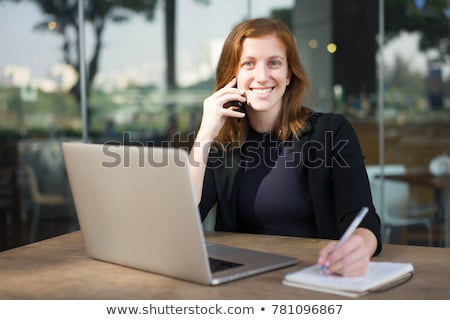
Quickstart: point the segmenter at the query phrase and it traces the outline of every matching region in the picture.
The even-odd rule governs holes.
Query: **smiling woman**
[[[274,34],[256,38],[248,38],[244,40],[238,74],[237,77],[238,89],[242,90],[246,96],[248,105],[247,114],[252,127],[256,130],[262,132],[267,132],[272,130],[275,123],[281,110],[282,104],[282,99],[290,80],[290,75],[284,45]]]
[[[332,241],[319,252],[317,263],[327,267],[327,272],[350,276],[362,275],[366,272],[370,258],[381,251],[380,221],[373,205],[362,155],[357,138],[349,122],[341,115],[317,113],[302,104],[304,94],[308,86],[308,78],[300,61],[293,36],[285,23],[275,19],[260,18],[243,21],[233,28],[225,41],[216,71],[215,92],[204,100],[202,121],[191,153],[190,170],[202,218],[206,217],[211,208],[217,205],[215,230],[322,238],[338,240],[354,219],[361,207],[368,207],[369,212],[344,245],[335,248],[337,241]],[[230,101],[246,101],[246,114],[232,108],[223,108]]]
[[[251,106],[245,110],[251,114],[248,118],[253,128],[263,132],[271,131],[285,141],[291,135],[296,136],[297,132],[303,128],[305,117],[309,110],[300,106],[309,85],[308,79],[298,56],[295,40],[288,27],[283,23],[277,20],[265,19],[251,19],[237,25],[232,31],[225,41],[216,72],[216,81],[215,90],[219,91],[222,87],[227,86],[232,78],[236,77],[237,83],[232,85],[237,87],[246,98]],[[246,139],[249,125],[238,123],[229,118],[224,120],[224,125],[215,139],[222,144],[239,144]],[[282,107],[286,107],[286,112],[280,113]],[[266,111],[258,114],[257,110]]]

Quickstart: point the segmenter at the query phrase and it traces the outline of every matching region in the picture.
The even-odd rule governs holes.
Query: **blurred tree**
[[[409,62],[405,59],[398,55],[395,57],[395,61],[392,66],[387,68],[386,73],[386,84],[387,88],[386,93],[401,93],[407,96],[424,96],[426,93],[425,83],[423,80],[423,75],[418,71],[414,70]]]
[[[339,50],[334,56],[333,73],[335,82],[344,85],[346,94],[358,95],[362,92],[370,93],[375,91],[376,85],[376,69],[375,56],[377,49],[376,36],[378,32],[378,1],[372,0],[333,0],[333,40],[338,44]],[[447,0],[385,0],[384,20],[385,24],[385,42],[387,43],[399,36],[402,31],[411,32],[417,32],[420,36],[419,49],[424,52],[434,49],[440,52],[432,62],[431,55],[427,55],[430,65],[438,66],[449,62],[450,54],[450,6]]]
[[[107,22],[120,23],[128,21],[132,13],[137,13],[145,15],[149,20],[153,19],[157,0],[97,0],[93,1],[85,1],[85,21],[92,25],[94,43],[91,57],[87,57],[87,96],[91,90],[93,80],[98,71],[100,55],[103,48],[102,38]],[[78,23],[78,0],[12,0],[16,2],[24,2],[26,1],[34,3],[41,11],[45,15],[44,20],[35,26],[35,30],[58,32],[63,38],[62,50],[65,63],[71,66],[79,73],[79,63],[80,59],[79,52],[79,47],[80,27]],[[70,92],[80,101],[79,78],[75,85],[71,88]]]
[[[94,36],[93,54],[87,61],[86,95],[90,95],[93,80],[98,71],[100,55],[103,47],[102,37],[107,22],[120,23],[128,21],[133,13],[144,15],[149,21],[153,20],[156,7],[158,0],[97,0],[84,2],[85,10],[85,20],[92,25]],[[79,73],[80,66],[79,45],[80,29],[78,23],[78,0],[11,0],[15,2],[27,1],[35,3],[45,15],[45,19],[34,28],[43,31],[56,31],[64,38],[62,47],[64,56],[64,62],[72,67]],[[166,71],[166,85],[168,90],[177,89],[176,72],[175,46],[176,32],[176,0],[165,0],[164,9],[165,21]],[[80,102],[80,78],[69,92]],[[194,0],[199,3],[208,4],[210,0]]]
[[[385,19],[386,41],[389,41],[397,36],[403,31],[412,32],[416,31],[420,33],[420,37],[419,48],[423,51],[430,49],[437,49],[439,53],[438,61],[445,62],[450,58],[450,3],[446,0],[387,0],[385,3]]]
[[[102,39],[107,22],[118,23],[123,23],[129,20],[132,13],[136,13],[144,15],[149,20],[153,20],[157,0],[97,0],[93,1],[84,1],[84,13],[85,21],[92,26],[94,43],[91,56],[86,58],[86,94],[88,98],[91,91],[93,80],[99,69],[99,61],[103,47]],[[62,46],[64,62],[74,68],[79,75],[80,67],[80,52],[79,48],[80,28],[78,21],[78,0],[10,0],[14,2],[30,2],[35,4],[45,16],[42,22],[38,23],[35,27],[36,30],[58,32],[63,38],[63,44]],[[78,102],[81,100],[80,81],[80,77],[70,90],[70,92]],[[88,105],[88,115],[90,110]]]
[[[444,83],[442,77],[442,66],[450,63],[450,3],[446,0],[399,0],[395,1],[391,0],[386,2],[385,20],[386,22],[386,40],[388,41],[396,36],[402,31],[419,33],[419,49],[426,53],[428,66],[427,87],[427,92],[429,103],[433,109],[439,109],[443,108],[444,102]]]

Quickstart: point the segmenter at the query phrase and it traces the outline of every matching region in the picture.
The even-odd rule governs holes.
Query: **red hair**
[[[307,88],[309,91],[309,82],[305,71],[300,61],[298,54],[295,40],[288,26],[283,21],[267,18],[257,18],[243,21],[234,27],[225,40],[216,70],[216,82],[214,92],[223,87],[228,83],[237,75],[239,68],[239,62],[242,51],[243,41],[248,38],[256,38],[273,34],[284,44],[290,77],[290,81],[282,100],[282,111],[277,122],[273,128],[273,132],[278,139],[285,141],[291,136],[298,139],[298,134],[305,126],[306,118],[313,112],[308,108],[301,105]],[[227,118],[224,125],[215,140],[222,145],[230,147],[234,146],[238,146],[245,141],[249,125],[247,117],[238,122],[233,118]]]

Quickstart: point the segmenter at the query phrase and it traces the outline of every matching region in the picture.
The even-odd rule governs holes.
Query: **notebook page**
[[[359,277],[344,277],[336,275],[326,275],[320,272],[320,266],[315,265],[287,274],[284,279],[287,284],[295,285],[296,283],[305,285],[311,288],[317,287],[320,288],[326,288],[332,290],[339,290],[357,292],[364,292],[387,284],[413,271],[413,266],[409,263],[381,262],[370,262],[367,274]]]

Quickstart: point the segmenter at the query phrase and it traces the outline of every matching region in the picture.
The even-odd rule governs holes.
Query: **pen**
[[[366,207],[362,207],[352,222],[338,242],[336,246],[333,250],[333,251],[341,247],[353,233],[355,230],[359,225],[367,213],[368,212],[368,208]],[[321,272],[325,272],[327,268],[324,263],[320,269]]]

